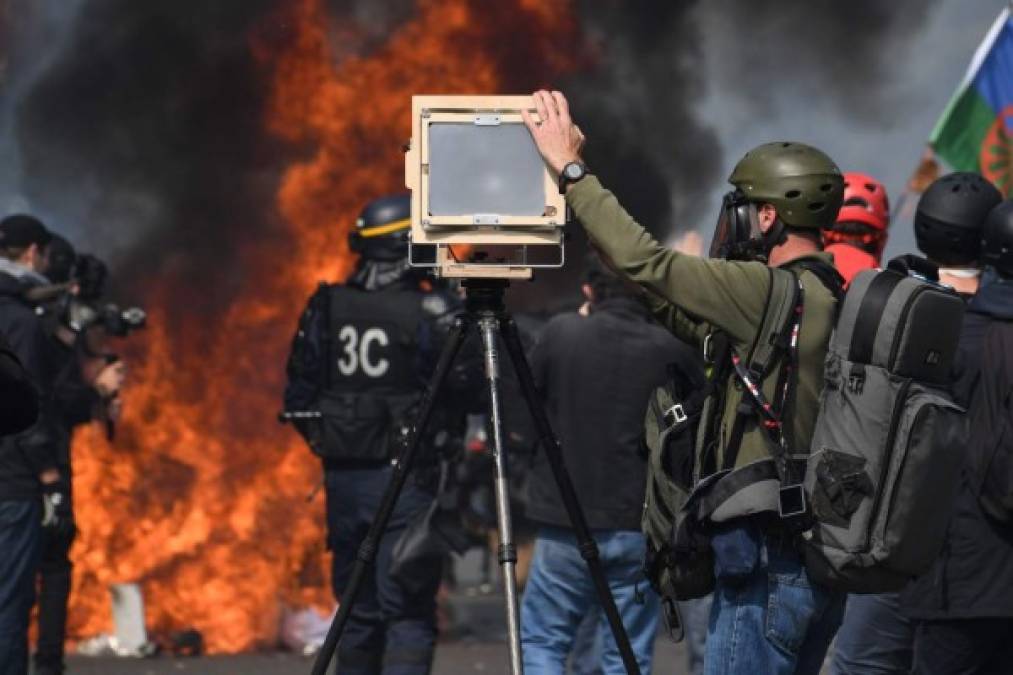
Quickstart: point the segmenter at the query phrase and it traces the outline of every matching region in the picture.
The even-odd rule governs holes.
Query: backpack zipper
[[[874,499],[868,523],[865,549],[868,550],[870,546],[874,525],[880,509],[884,490],[883,485],[887,478],[892,457],[895,440],[908,392],[913,380],[909,378],[902,383],[892,411],[891,420],[886,443],[886,453],[881,467],[879,481],[876,486]]]

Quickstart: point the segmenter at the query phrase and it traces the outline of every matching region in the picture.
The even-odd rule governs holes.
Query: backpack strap
[[[810,272],[827,288],[838,302],[838,308],[845,295],[845,280],[835,267],[827,263],[817,259],[810,259],[798,260],[793,266]]]
[[[730,357],[734,374],[743,385],[743,394],[739,404],[726,449],[722,469],[733,469],[736,463],[747,419],[758,412],[761,416],[761,422],[780,425],[774,406],[765,400],[760,387],[762,382],[769,374],[780,356],[788,351],[796,310],[800,300],[801,286],[796,275],[790,271],[768,268],[770,283],[767,301],[759,330],[754,337],[753,345],[745,359],[730,349]],[[786,388],[789,383],[785,382],[785,387],[779,387],[783,395],[787,394]]]
[[[792,458],[792,452],[783,420],[783,414],[797,378],[798,362],[798,343],[804,306],[804,289],[800,278],[794,271],[771,269],[771,296],[754,349],[750,367],[736,354],[732,352],[732,362],[736,374],[743,386],[743,394],[733,428],[733,440],[740,446],[746,417],[752,412],[758,416],[761,430],[769,448],[780,484],[779,497],[779,512],[782,519],[802,517],[807,510],[802,482]],[[776,388],[777,401],[770,402],[762,390],[762,382],[779,359],[783,361]]]

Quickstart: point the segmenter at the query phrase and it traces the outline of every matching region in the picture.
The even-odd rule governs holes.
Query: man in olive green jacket
[[[722,332],[733,352],[745,360],[754,348],[773,286],[772,267],[792,270],[801,284],[802,314],[797,326],[797,363],[789,396],[780,378],[787,356],[757,382],[768,402],[782,400],[783,435],[790,455],[808,454],[823,378],[823,364],[836,310],[835,288],[819,270],[832,264],[832,257],[822,252],[820,229],[834,222],[842,201],[843,181],[836,165],[821,151],[798,143],[770,143],[754,149],[739,162],[729,180],[737,190],[726,197],[712,253],[728,259],[705,259],[668,249],[653,239],[583,165],[579,156],[585,137],[571,119],[562,93],[539,91],[533,96],[538,119],[525,111],[525,121],[549,169],[559,176],[568,204],[594,244],[617,270],[646,289],[658,319],[680,338],[702,347],[711,333]],[[778,480],[754,484],[713,514],[717,583],[705,659],[706,673],[816,673],[843,612],[843,596],[809,582],[798,548],[798,535],[778,518]],[[733,376],[718,384],[725,392],[710,451],[716,467],[738,470],[771,461],[771,435],[758,414],[744,415],[737,430],[735,422],[744,405],[741,382]]]

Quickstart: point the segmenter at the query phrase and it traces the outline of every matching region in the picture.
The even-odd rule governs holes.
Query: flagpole
[[[1007,0],[1006,4],[990,27],[984,39],[975,52],[964,76],[929,136],[929,141],[918,163],[906,184],[904,190],[891,211],[891,221],[911,215],[912,198],[922,193],[939,174],[939,165],[933,149],[933,145],[949,112],[960,98],[966,88],[970,86],[988,55],[1005,24],[1013,14],[1013,0]]]

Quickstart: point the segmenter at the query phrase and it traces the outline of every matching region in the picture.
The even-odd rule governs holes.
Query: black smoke
[[[284,246],[273,200],[278,177],[295,149],[283,147],[264,134],[262,113],[269,90],[262,65],[251,56],[251,31],[256,27],[282,43],[290,27],[272,20],[283,0],[217,0],[213,2],[138,2],[134,0],[2,0],[5,35],[27,35],[17,23],[75,8],[59,40],[20,40],[3,53],[9,71],[23,64],[46,64],[29,85],[13,91],[22,196],[73,238],[87,232],[87,247],[113,258],[119,280],[145,279],[155,270],[177,274],[202,292],[198,304],[215,313],[250,281],[230,253],[244,241],[277,239]],[[577,41],[558,48],[571,51],[578,70],[554,84],[571,96],[573,113],[589,137],[585,158],[635,217],[662,241],[709,218],[708,194],[727,175],[735,158],[724,156],[716,131],[697,112],[701,99],[713,94],[763,115],[774,99],[830,100],[873,124],[890,98],[889,75],[894,56],[916,34],[928,11],[918,1],[777,3],[773,0],[694,2],[576,0]],[[381,3],[362,0],[329,0],[334,60],[380,48],[393,30],[416,12],[412,0]],[[541,80],[537,69],[503,34],[514,23],[499,9],[495,26],[484,27],[478,47],[502,51],[510,91]],[[547,285],[575,288],[577,264],[571,273],[542,275]],[[573,238],[571,260],[583,259],[580,233]]]

